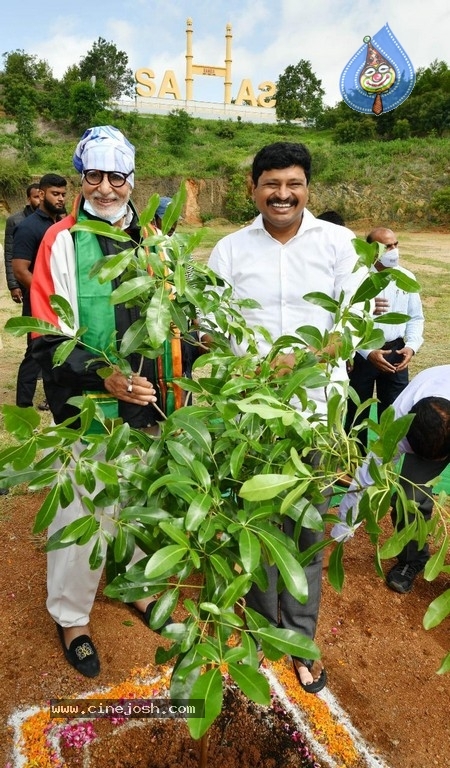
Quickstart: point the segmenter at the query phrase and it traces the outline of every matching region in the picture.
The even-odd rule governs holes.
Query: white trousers
[[[105,541],[102,549],[103,565],[95,570],[91,570],[89,563],[89,556],[95,541],[95,537],[86,544],[81,546],[74,544],[47,553],[47,609],[54,620],[63,627],[83,626],[89,623],[89,617],[103,571],[106,546]],[[84,487],[77,486],[74,482],[74,500],[65,508],[60,507],[48,530],[49,537],[62,527],[85,515],[87,511],[83,504],[82,497],[94,496],[103,488],[99,482],[93,493],[89,494]],[[118,510],[114,506],[97,509],[97,517],[101,522],[101,528],[115,534],[114,518]],[[140,548],[136,547],[134,554],[128,566],[128,568],[146,555]],[[74,453],[77,458],[83,449],[83,444],[74,445]]]

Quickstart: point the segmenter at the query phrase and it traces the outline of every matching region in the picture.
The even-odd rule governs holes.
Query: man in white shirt
[[[274,340],[293,333],[302,325],[314,326],[323,333],[334,326],[334,313],[304,299],[305,294],[318,290],[338,301],[342,290],[350,298],[361,279],[361,274],[352,274],[357,258],[352,242],[353,233],[345,228],[315,218],[307,208],[311,163],[310,153],[304,145],[284,142],[279,142],[262,148],[254,158],[252,169],[252,187],[253,199],[260,214],[253,223],[219,241],[212,252],[209,262],[210,268],[231,286],[236,299],[255,299],[261,308],[245,308],[241,310],[248,324],[256,330],[260,353],[266,355],[271,345],[258,330],[258,326],[266,329]],[[319,608],[322,572],[322,558],[319,552],[305,568],[308,584],[308,601],[302,605],[285,590],[277,594],[277,568],[268,567],[269,589],[264,593],[254,585],[247,596],[247,604],[275,625],[301,632],[310,638],[314,638]],[[301,686],[308,692],[318,692],[326,683],[326,672],[321,662],[311,663],[304,659],[294,659],[294,670]],[[298,542],[299,550],[304,551],[323,537],[323,533],[303,528]],[[326,413],[326,392],[322,389],[312,389],[308,395],[316,404],[318,414]],[[294,353],[288,350],[283,356],[284,372],[289,375],[295,363]],[[336,369],[336,378],[346,382],[347,377],[344,360]],[[237,356],[245,353],[245,347],[232,338],[231,345]],[[293,536],[294,522],[286,517],[284,531]],[[328,507],[326,503],[317,508],[323,514]],[[325,350],[313,350],[320,356]]]
[[[415,412],[415,417],[405,438],[398,443],[397,460],[404,456],[401,472],[400,484],[409,500],[414,500],[426,521],[431,518],[433,507],[432,489],[425,484],[440,476],[450,461],[450,364],[426,369],[413,378],[393,404],[396,418]],[[364,463],[357,471],[354,480],[339,507],[339,516],[342,522],[332,527],[331,536],[340,542],[352,537],[361,523],[357,521],[360,501],[366,488],[374,483],[369,470],[371,459],[380,464],[382,460],[370,453]],[[419,549],[417,540],[413,539],[407,543],[397,557],[398,561],[387,573],[386,580],[388,587],[400,593],[410,592],[416,577],[424,568],[429,556],[428,544]],[[396,499],[393,499],[393,523],[401,530],[405,524],[404,516]]]
[[[419,293],[406,292],[398,287],[392,280],[375,299],[375,314],[381,315],[387,312],[401,313],[410,316],[407,322],[392,325],[378,324],[385,336],[385,344],[381,349],[356,351],[349,377],[351,385],[363,402],[373,397],[375,388],[378,401],[377,414],[379,420],[381,415],[407,385],[409,380],[408,366],[413,355],[417,353],[423,342],[424,317]],[[383,227],[377,227],[367,235],[367,243],[377,242],[384,245],[386,249],[374,265],[374,269],[378,271],[394,268],[415,280],[414,274],[399,265],[398,241],[393,231]],[[350,431],[352,424],[358,424],[368,416],[368,412],[362,413],[355,419],[356,404],[349,398],[346,422],[346,432]],[[360,430],[359,437],[364,451],[367,447],[368,439],[368,430]]]

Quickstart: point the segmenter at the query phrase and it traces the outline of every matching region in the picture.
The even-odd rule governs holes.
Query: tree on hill
[[[111,99],[118,99],[124,94],[130,96],[134,96],[134,78],[132,70],[128,66],[128,55],[123,51],[119,51],[115,44],[99,37],[87,54],[80,61],[78,68],[81,81],[90,81],[93,76],[97,82],[101,81],[105,86]]]
[[[20,102],[23,106],[26,101],[31,109],[35,108],[39,110],[46,100],[44,94],[51,90],[55,82],[50,67],[46,61],[38,59],[35,55],[31,55],[22,50],[17,49],[3,54],[4,66],[0,76],[0,82],[3,87],[2,101],[5,112],[10,115],[17,115]]]
[[[276,112],[278,120],[289,122],[295,119],[307,120],[315,122],[323,111],[323,97],[325,92],[322,87],[322,81],[318,79],[312,70],[310,61],[301,59],[297,65],[290,65],[279,77],[277,82],[276,105]]]

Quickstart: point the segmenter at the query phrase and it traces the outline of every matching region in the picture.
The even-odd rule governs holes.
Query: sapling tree
[[[223,706],[223,673],[227,673],[248,697],[264,706],[270,703],[269,683],[259,668],[258,647],[272,661],[286,654],[308,658],[319,658],[317,644],[298,632],[275,627],[246,605],[245,597],[253,583],[264,589],[267,583],[264,563],[277,565],[280,586],[302,602],[308,598],[304,566],[317,550],[330,544],[327,538],[303,553],[283,531],[283,519],[290,518],[297,526],[323,530],[326,523],[338,520],[331,514],[321,517],[315,506],[331,493],[340,476],[361,463],[357,430],[347,436],[342,428],[347,392],[332,382],[337,361],[350,358],[356,348],[382,346],[383,335],[374,325],[369,303],[392,278],[405,290],[417,290],[417,283],[395,269],[369,273],[378,245],[355,241],[364,275],[350,303],[315,292],[306,298],[334,313],[335,327],[322,334],[309,325],[296,329],[295,334],[272,340],[264,329],[257,329],[272,343],[268,355],[260,356],[254,332],[245,322],[241,309],[253,302],[235,302],[229,289],[204,265],[191,257],[201,235],[159,234],[147,230],[160,199],[155,195],[141,216],[142,240],[138,246],[102,259],[94,268],[91,276],[101,281],[121,280],[110,300],[135,306],[138,318],[124,336],[119,349],[97,351],[105,366],[98,373],[107,377],[117,366],[128,375],[130,353],[157,358],[179,334],[203,352],[194,365],[194,377],[171,381],[193,396],[194,403],[162,416],[159,437],[135,430],[119,420],[109,421],[89,397],[74,398],[80,415],[57,425],[43,426],[35,410],[3,406],[5,426],[17,442],[0,453],[0,488],[26,482],[31,489],[51,488],[35,519],[34,532],[45,530],[59,507],[72,499],[72,478],[86,488],[85,515],[51,536],[48,549],[91,543],[90,567],[101,568],[107,546],[107,595],[130,603],[150,595],[158,598],[149,625],[169,640],[169,647],[157,649],[156,663],[173,662],[170,691],[172,699],[204,700],[205,709],[198,717],[187,719],[191,736],[203,738]],[[386,411],[379,424],[371,424],[378,438],[373,448],[381,463],[371,468],[374,486],[366,491],[359,512],[375,545],[378,541],[381,518],[387,513],[392,489],[398,489],[399,468],[395,464],[397,442],[407,433],[411,415],[394,421],[392,408]],[[434,522],[425,524],[418,513],[409,527],[394,533],[378,552],[379,558],[392,555],[409,539],[433,533],[440,544],[439,556],[431,559],[430,578],[445,569],[445,513],[441,499]],[[71,330],[59,346],[55,364],[61,364],[75,345],[83,344],[83,328],[76,328],[71,307],[60,297],[52,296],[52,308]],[[12,318],[5,327],[11,333],[63,334],[58,328],[35,318]],[[342,543],[332,551],[328,578],[337,590],[343,587]],[[163,218],[163,233],[168,232],[181,210],[186,196],[182,186]],[[126,239],[121,231],[96,221],[75,225],[122,242]],[[293,348],[297,363],[289,376],[279,375],[278,355]],[[310,393],[319,386],[327,389],[327,417],[317,414]],[[444,597],[432,609],[430,625],[440,622],[450,610]],[[229,350],[229,334],[246,343],[246,353],[238,358]],[[102,525],[102,508],[114,506],[114,533]],[[212,337],[212,347],[207,351],[192,335],[193,328]],[[127,568],[136,544],[143,550],[142,560]],[[94,418],[104,426],[101,434],[89,432]],[[82,439],[82,451],[75,460],[72,447]],[[384,317],[386,323],[405,319],[392,313]],[[321,457],[317,466],[310,461],[313,453]],[[164,625],[177,608],[177,620]],[[415,506],[404,500],[405,510]],[[448,670],[448,656],[441,669]]]

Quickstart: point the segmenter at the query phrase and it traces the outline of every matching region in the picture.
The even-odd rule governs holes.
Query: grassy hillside
[[[450,224],[450,138],[431,138],[388,141],[371,140],[358,143],[340,145],[333,143],[331,132],[284,125],[258,125],[242,122],[191,119],[187,129],[177,136],[169,117],[157,116],[143,117],[131,114],[117,116],[109,119],[125,132],[137,149],[137,180],[180,178],[211,181],[235,179],[244,186],[245,175],[256,151],[265,144],[280,140],[301,141],[311,149],[313,160],[312,209],[318,213],[320,208],[338,208],[348,222],[377,219],[415,227],[444,226]],[[73,177],[72,155],[80,135],[43,122],[39,124],[32,150],[27,158],[21,158],[16,148],[17,140],[14,124],[3,117],[0,121],[0,192],[2,188],[2,163],[17,160],[29,176],[40,175],[50,170]],[[448,204],[439,204],[439,198],[448,189]]]

